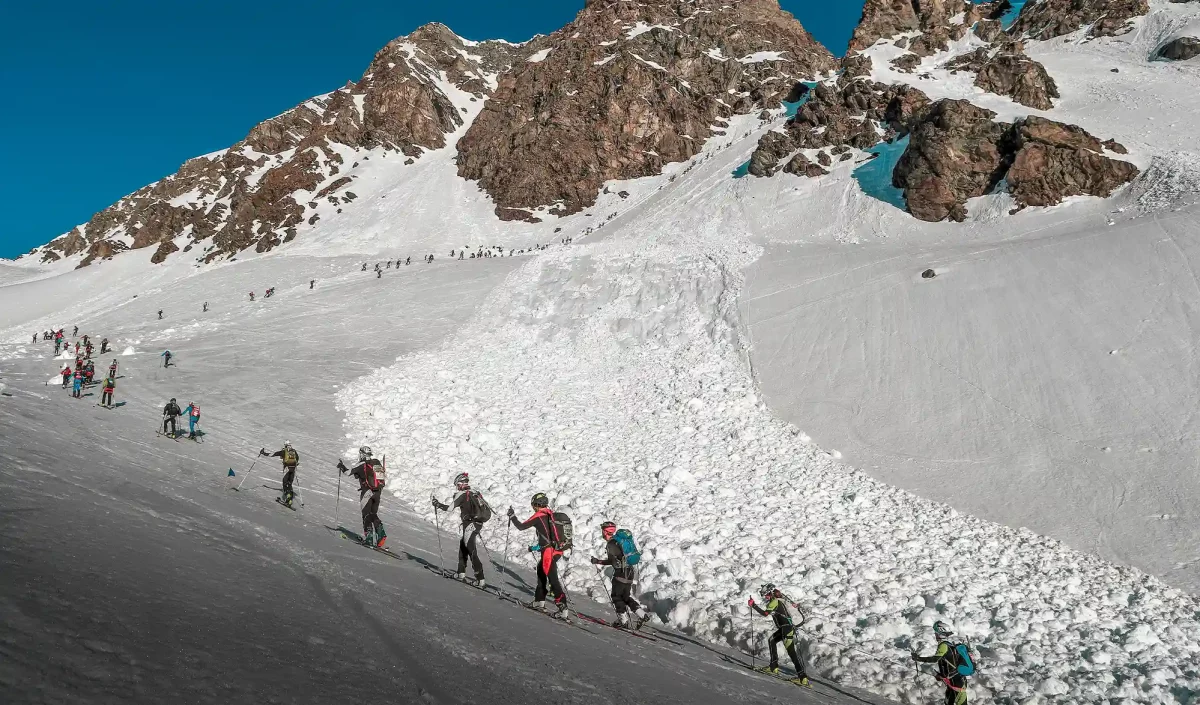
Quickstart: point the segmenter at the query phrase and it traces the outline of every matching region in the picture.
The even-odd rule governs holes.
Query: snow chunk
[[[532,55],[527,60],[528,63],[541,63],[546,59],[553,50],[553,48],[548,48],[539,51]]]
[[[593,65],[598,66],[603,66],[607,64],[616,59],[619,54],[613,54],[595,62]]]
[[[771,61],[784,61],[783,52],[777,51],[761,51],[746,56],[739,59],[737,61],[744,64],[750,64]]]
[[[640,21],[626,33],[626,39],[633,39],[642,34],[658,29],[666,31],[677,31],[674,28],[662,25],[649,25],[644,22]]]
[[[134,347],[130,346],[124,349],[121,354],[123,356],[128,356],[135,355],[136,351]]]

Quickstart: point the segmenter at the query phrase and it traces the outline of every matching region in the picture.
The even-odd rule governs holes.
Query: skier
[[[407,266],[411,264],[411,256],[409,256],[406,258],[405,265]]]
[[[165,406],[163,410],[163,434],[167,435],[167,427],[169,423],[171,428],[170,435],[173,439],[177,435],[176,418],[183,413],[177,403],[176,398],[172,398]]]
[[[62,371],[62,388],[66,389],[69,384],[71,379],[72,373],[71,367],[69,365],[65,365]]]
[[[468,474],[464,472],[457,475],[454,482],[456,492],[450,505],[443,504],[435,498],[431,499],[433,506],[440,511],[448,511],[454,507],[460,510],[461,530],[458,564],[456,574],[457,580],[465,580],[467,560],[469,556],[476,580],[475,585],[481,588],[486,586],[483,566],[478,554],[477,542],[484,523],[490,519],[492,513],[481,493],[471,491]]]
[[[71,337],[77,337],[78,333],[78,327],[77,325],[73,327],[73,332]]]
[[[101,405],[111,407],[113,402],[113,393],[115,389],[115,380],[110,376],[105,379],[102,394]]]
[[[255,302],[255,294],[253,291],[249,292],[249,298],[251,302]]]
[[[366,270],[367,272],[367,263],[363,262],[361,271],[365,272]]]
[[[949,639],[953,633],[947,624],[938,620],[932,627],[938,643],[935,653],[929,656],[922,656],[914,652],[911,656],[915,662],[928,663],[936,663],[938,670],[936,676],[946,687],[944,705],[966,705],[967,701],[966,678],[958,672],[958,667],[961,658],[955,646]]]
[[[38,338],[37,333],[34,333],[32,337],[32,343],[36,343]]]
[[[158,311],[158,318],[160,321],[163,317],[163,310],[161,309],[159,310]]]
[[[203,304],[202,308],[202,312],[207,312],[208,308],[208,303],[206,300]]]
[[[118,365],[118,361],[114,358],[108,372],[108,376],[114,379],[117,377]]]
[[[282,497],[280,501],[287,507],[292,508],[292,502],[294,497],[293,486],[297,466],[300,461],[298,454],[291,445],[289,441],[285,441],[281,450],[271,454],[267,454],[264,448],[260,449],[260,456],[269,457],[280,457],[284,468],[284,475],[282,479]]]
[[[77,368],[74,373],[73,380],[73,386],[72,397],[77,398],[82,398],[82,390],[84,379],[84,373],[82,368]]]
[[[372,457],[371,448],[363,446],[359,448],[359,464],[350,470],[339,458],[337,466],[342,474],[348,473],[360,481],[360,503],[364,528],[364,544],[370,547],[384,548],[387,538],[384,526],[378,515],[382,491],[386,482],[385,469],[382,463]]]
[[[196,440],[196,426],[200,420],[200,410],[197,404],[189,401],[189,405],[180,413],[188,417],[189,427],[189,432],[188,439]]]
[[[100,354],[102,355],[106,354],[108,350],[109,342],[107,338],[103,338],[101,342],[101,349]]]
[[[377,269],[376,271],[377,275],[377,278],[381,278],[382,276],[382,270]]]
[[[776,629],[768,641],[770,649],[770,663],[759,670],[772,675],[779,675],[779,662],[777,650],[778,644],[782,642],[795,668],[797,675],[791,682],[804,686],[809,685],[805,667],[799,656],[795,645],[796,629],[787,606],[787,601],[782,593],[771,583],[767,583],[760,587],[759,595],[766,601],[765,608],[757,605],[753,597],[749,598],[748,605],[760,615],[769,616],[773,619]],[[805,621],[801,613],[801,625]]]
[[[627,612],[632,612],[639,618],[634,629],[639,629],[651,618],[632,595],[632,587],[636,577],[634,566],[629,564],[629,558],[620,541],[616,538],[617,526],[614,522],[606,521],[599,526],[605,540],[607,557],[603,560],[595,557],[590,558],[592,565],[612,566],[613,573],[610,597],[617,614],[616,626],[626,628],[631,626]]]
[[[93,384],[94,374],[94,364],[90,359],[84,366],[85,383],[89,385]]]
[[[312,290],[314,288],[315,284],[315,279],[310,279],[310,290]]]
[[[385,268],[389,270],[392,268],[392,263],[389,259],[386,263],[386,267]]]
[[[171,351],[167,350],[159,356],[164,357],[164,368],[168,368],[170,365],[170,361],[172,356]]]
[[[530,548],[531,552],[540,551],[540,558],[537,568],[537,584],[531,608],[544,609],[548,584],[555,594],[554,602],[558,609],[557,616],[565,619],[569,617],[567,596],[559,578],[557,564],[558,558],[563,555],[563,544],[558,527],[555,523],[553,513],[548,506],[548,496],[540,492],[531,497],[531,506],[534,511],[533,515],[524,522],[518,522],[514,508],[510,506],[508,510],[508,517],[511,524],[522,531],[534,528],[537,535],[538,543]]]

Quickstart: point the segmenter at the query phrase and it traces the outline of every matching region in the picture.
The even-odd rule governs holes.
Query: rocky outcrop
[[[44,262],[85,252],[81,267],[123,250],[157,247],[150,261],[159,263],[175,252],[203,244],[205,262],[232,255],[251,246],[264,252],[295,236],[296,225],[316,217],[316,197],[333,198],[356,178],[342,155],[351,150],[379,150],[399,152],[416,159],[424,150],[445,147],[448,134],[463,126],[462,106],[456,105],[442,88],[447,82],[478,101],[490,94],[495,74],[507,68],[525,50],[503,42],[466,43],[443,26],[434,23],[390,43],[378,52],[360,80],[326,95],[319,96],[253,127],[242,141],[220,153],[187,161],[177,172],[126,197],[40,250]],[[182,236],[187,242],[181,249],[174,241]]]
[[[836,85],[820,84],[813,90],[809,99],[785,125],[782,131],[769,132],[761,138],[750,162],[749,173],[761,177],[773,175],[787,156],[803,149],[821,149],[827,147],[852,147],[863,150],[907,132],[910,126],[923,115],[930,101],[921,91],[906,85],[885,85],[842,75]]]
[[[961,38],[975,19],[976,10],[972,2],[962,0],[866,0],[861,18],[852,36],[849,46],[850,53],[868,48],[882,39],[913,32],[922,32],[906,44],[909,50],[922,57],[947,49],[949,40]],[[964,14],[965,24],[950,25],[950,20],[960,13]]]
[[[968,70],[976,73],[974,84],[984,90],[1009,97],[1020,104],[1037,109],[1046,110],[1053,108],[1052,98],[1059,98],[1058,87],[1043,65],[1020,52],[1014,44],[999,50],[984,47],[960,57],[949,63],[947,67],[956,70]]]
[[[1081,128],[1030,115],[1014,124],[1006,137],[1003,149],[1014,157],[1006,175],[1008,186],[1019,207],[1056,205],[1067,197],[1079,195],[1109,196],[1117,188],[1133,180],[1140,173],[1133,164],[1104,156],[1101,142]],[[1124,148],[1113,142],[1123,152]]]
[[[1149,10],[1148,0],[1040,0],[1027,4],[1010,30],[1013,34],[1044,40],[1074,32],[1088,25],[1087,36],[1094,37],[1115,35],[1127,30],[1129,20],[1146,14]]]
[[[960,221],[966,217],[965,201],[988,192],[1002,179],[1006,165],[999,147],[1006,126],[992,121],[996,114],[962,100],[941,100],[933,106],[925,117],[912,130],[909,144],[893,172],[893,185],[904,190],[909,211],[920,220],[939,221],[948,218]]]
[[[866,0],[861,17],[849,43],[849,52],[860,51],[873,45],[881,39],[889,38],[896,35],[921,30],[919,18],[913,0]]]
[[[636,3],[619,0],[590,0],[570,25],[534,43],[535,54],[500,78],[500,85],[458,145],[459,176],[476,181],[493,197],[500,218],[531,218],[540,206],[559,216],[577,212],[594,203],[604,181],[658,175],[666,163],[685,160],[697,154],[715,127],[733,115],[778,107],[797,83],[836,69],[837,61],[773,0],[648,0]]]
[[[870,56],[863,54],[856,53],[850,54],[843,58],[841,66],[843,75],[848,78],[852,78],[870,75],[873,67],[873,62]]]
[[[1157,58],[1176,61],[1183,61],[1188,60],[1200,55],[1200,39],[1188,36],[1184,36],[1173,39],[1160,48],[1156,53]]]
[[[1107,196],[1139,174],[1135,165],[1104,156],[1104,148],[1112,143],[1104,143],[1081,128],[1034,116],[1026,117],[1013,124],[994,122],[995,113],[960,100],[939,100],[912,129],[910,143],[893,172],[893,185],[904,190],[909,211],[917,218],[929,221],[966,218],[966,200],[989,193],[1004,179],[1018,207],[1055,205],[1071,195]]]
[[[1000,20],[984,19],[975,24],[973,31],[977,37],[986,42],[992,42],[998,38],[1003,32],[1002,25]]]

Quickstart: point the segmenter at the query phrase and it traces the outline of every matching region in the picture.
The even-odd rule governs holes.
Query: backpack
[[[484,523],[490,520],[493,514],[493,510],[483,497],[481,493],[468,491],[469,512],[472,522]]]
[[[946,658],[955,669],[958,675],[965,676],[970,676],[975,674],[977,670],[976,662],[971,653],[969,646],[962,643],[948,643],[950,648]]]
[[[552,512],[550,525],[555,535],[551,537],[551,547],[559,551],[570,550],[573,546],[573,526],[570,517],[564,513],[560,512]]]
[[[191,407],[191,416],[194,418],[200,418],[200,410],[198,405],[192,404]]]
[[[299,461],[298,453],[292,448],[288,447],[283,450],[282,459],[284,465],[289,466],[297,465]]]
[[[379,460],[371,459],[365,462],[364,473],[364,481],[368,488],[372,490],[378,490],[384,488],[386,481],[386,472],[385,468]]]
[[[614,534],[614,538],[618,543],[623,551],[625,564],[629,566],[633,566],[638,564],[641,556],[631,532],[626,529],[620,529]]]

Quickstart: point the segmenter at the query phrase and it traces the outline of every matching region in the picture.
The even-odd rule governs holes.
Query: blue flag
[[[228,476],[230,477],[234,477],[235,475],[235,473],[233,469],[231,467],[228,472]]]

